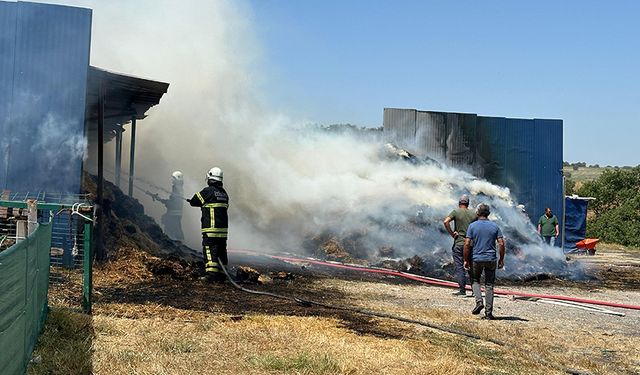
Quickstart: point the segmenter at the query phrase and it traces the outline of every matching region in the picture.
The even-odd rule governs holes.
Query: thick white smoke
[[[189,196],[203,187],[206,170],[214,166],[220,166],[225,172],[225,186],[231,197],[230,246],[269,250],[299,250],[305,236],[328,232],[342,238],[358,232],[358,245],[372,256],[382,246],[393,246],[398,256],[420,255],[436,259],[448,258],[451,239],[443,232],[441,221],[455,205],[460,194],[470,193],[474,204],[484,201],[492,206],[500,223],[511,227],[509,234],[528,246],[531,257],[552,252],[536,243],[531,224],[514,208],[507,190],[476,179],[464,172],[435,165],[414,165],[384,154],[383,143],[356,138],[348,134],[336,134],[308,129],[285,115],[270,112],[261,87],[261,48],[253,30],[251,9],[242,1],[81,1],[64,2],[93,8],[92,64],[102,68],[170,83],[169,92],[138,126],[136,172],[142,178],[169,189],[171,171],[181,170],[185,177],[185,193]],[[186,207],[183,224],[187,245],[199,248],[199,210]],[[159,218],[164,209],[137,190],[135,195],[155,217]],[[408,221],[420,222],[418,231],[405,229]],[[563,257],[557,254],[550,258],[554,264]],[[126,132],[124,149],[128,150],[128,137]],[[527,272],[538,269],[535,264]],[[518,268],[527,262],[518,262]]]

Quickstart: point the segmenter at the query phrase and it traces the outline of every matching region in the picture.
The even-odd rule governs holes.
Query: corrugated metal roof
[[[122,124],[129,122],[134,115],[138,119],[146,118],[146,112],[153,106],[157,105],[167,91],[170,84],[112,72],[91,66],[89,70],[87,89],[87,100],[88,126],[91,143],[97,131],[98,103],[100,82],[102,81],[105,89],[105,142],[110,141],[115,135],[114,131]]]
[[[43,190],[56,191],[79,192],[82,162],[86,87],[91,34],[91,10],[71,7],[23,2],[11,3],[2,2],[0,6],[0,30],[10,32],[12,26],[14,31],[13,44],[8,36],[3,38],[1,95],[10,102],[8,116],[6,104],[3,110],[7,119],[4,124],[3,135],[11,140],[6,159],[8,166],[4,180],[0,184],[14,190]],[[12,84],[7,84],[10,71]],[[55,178],[50,172],[55,170]]]

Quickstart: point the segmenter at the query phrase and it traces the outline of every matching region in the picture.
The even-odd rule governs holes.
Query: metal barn
[[[81,200],[83,170],[97,170],[98,181],[103,181],[103,150],[106,143],[114,139],[116,173],[115,182],[119,183],[122,159],[122,138],[127,126],[131,138],[129,154],[129,195],[135,175],[135,138],[137,121],[144,119],[149,108],[157,104],[168,89],[169,84],[106,71],[89,65],[91,40],[92,13],[91,9],[37,3],[0,1],[0,189],[4,196],[25,199],[56,197],[56,202],[77,201]],[[69,232],[70,219],[62,214],[54,219],[54,246],[65,250],[64,258],[68,260],[72,245],[66,235],[57,236],[56,231]],[[97,165],[89,167],[84,164],[88,151],[97,156]],[[101,182],[95,200],[99,216],[102,196]],[[100,245],[100,228],[98,223],[96,238]],[[105,257],[99,246],[97,252],[98,258]]]

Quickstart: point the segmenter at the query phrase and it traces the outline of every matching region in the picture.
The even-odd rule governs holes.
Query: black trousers
[[[225,276],[224,272],[220,267],[219,262],[226,266],[228,264],[227,249],[227,238],[217,238],[203,237],[203,253],[205,264],[205,271],[206,275],[214,276],[215,278],[224,280]]]

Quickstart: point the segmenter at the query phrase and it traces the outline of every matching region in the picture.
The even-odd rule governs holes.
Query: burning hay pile
[[[104,186],[103,228],[104,234],[103,242],[109,260],[117,260],[118,274],[134,278],[147,278],[153,275],[166,276],[178,279],[185,279],[199,276],[202,268],[202,261],[199,253],[179,242],[171,240],[154,220],[144,213],[144,207],[135,199],[126,195],[117,187],[106,180]],[[96,176],[85,175],[84,182],[85,190],[95,197],[96,191]]]
[[[244,235],[280,250],[296,253],[303,251],[314,257],[341,262],[373,265],[438,277],[451,278],[451,240],[441,223],[461,194],[469,194],[473,207],[480,203],[488,203],[492,210],[491,219],[498,223],[504,234],[508,249],[505,268],[498,273],[498,277],[519,280],[529,279],[545,272],[563,278],[580,277],[579,267],[568,263],[560,249],[548,247],[542,243],[529,219],[519,210],[507,189],[476,178],[468,173],[443,166],[432,160],[419,160],[403,150],[388,147],[381,153],[379,147],[365,155],[365,160],[355,160],[362,165],[362,170],[343,171],[330,181],[338,187],[324,198],[310,198],[307,191],[292,192],[285,202],[272,208],[270,199],[262,200],[258,206],[240,200],[231,216],[253,220],[248,229],[234,231],[240,237]],[[105,243],[109,254],[113,255],[123,248],[134,248],[173,263],[150,267],[158,274],[181,275],[197,270],[201,260],[199,253],[167,237],[153,219],[145,214],[143,206],[136,200],[125,195],[108,181],[105,185]],[[87,189],[95,193],[94,179],[88,179]],[[379,165],[374,170],[368,168],[374,164]],[[241,190],[248,185],[234,187]]]
[[[498,272],[498,277],[521,281],[547,279],[556,277],[572,279],[582,277],[583,273],[580,264],[568,262],[561,250],[543,244],[531,223],[513,201],[508,189],[497,186],[466,173],[442,165],[431,159],[421,160],[408,152],[388,144],[382,153],[370,157],[379,159],[380,168],[403,176],[389,176],[378,183],[385,184],[390,177],[398,180],[391,190],[381,189],[377,193],[375,185],[368,187],[373,191],[362,195],[362,201],[351,202],[350,210],[339,206],[331,213],[332,218],[303,239],[302,248],[310,255],[324,259],[349,263],[367,264],[425,275],[452,279],[451,249],[452,241],[443,226],[442,221],[455,205],[460,195],[467,194],[471,196],[472,209],[480,203],[487,203],[493,212],[490,218],[498,224],[504,234],[507,246],[506,267]]]

